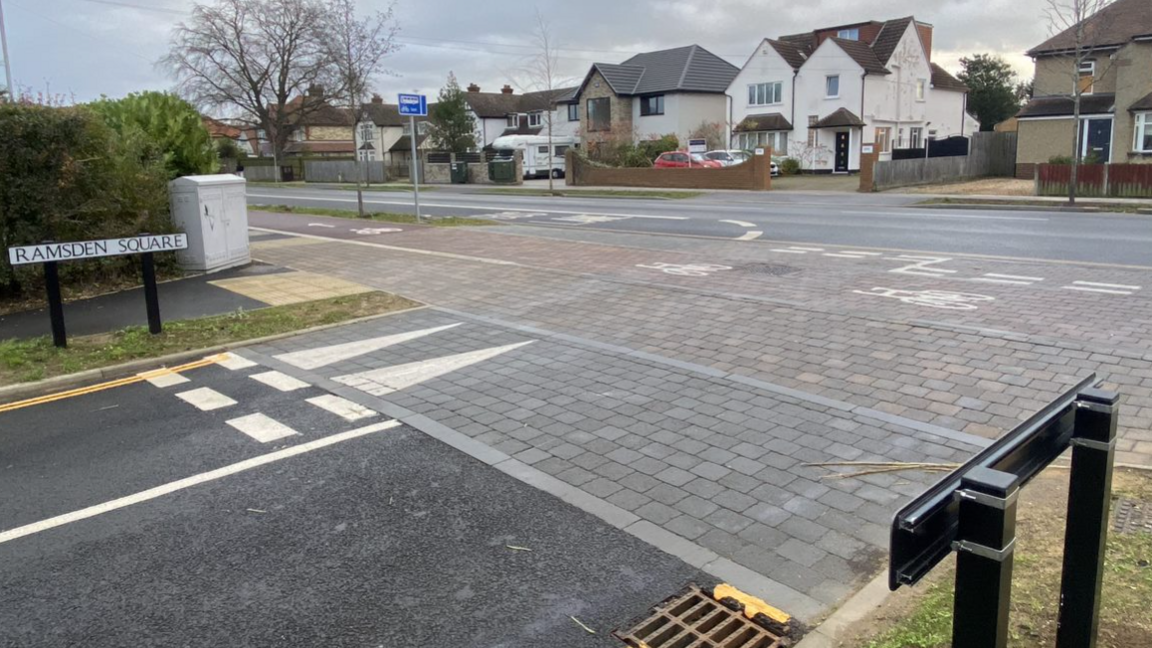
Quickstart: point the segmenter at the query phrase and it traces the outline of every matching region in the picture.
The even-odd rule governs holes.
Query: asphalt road
[[[1144,216],[1034,211],[931,209],[912,205],[919,197],[902,195],[817,194],[780,192],[760,195],[716,194],[685,200],[609,199],[493,195],[440,191],[421,195],[424,213],[439,216],[479,216],[539,227],[562,227],[835,245],[1004,256],[1021,258],[1152,266],[1152,218]],[[249,205],[286,205],[340,209],[355,209],[355,193],[341,190],[253,187],[248,190]],[[366,192],[365,202],[372,210],[413,213],[412,194],[396,192]]]
[[[0,597],[0,645],[7,646],[525,646],[615,646],[608,633],[691,582],[712,583],[688,565],[564,503],[403,425],[356,435],[366,427],[388,420],[381,415],[351,423],[306,401],[325,392],[311,385],[285,393],[250,378],[260,367],[232,371],[214,365],[186,373],[191,382],[162,388],[141,383],[0,414]],[[48,519],[322,440],[332,444],[49,528],[35,526]],[[225,422],[263,412],[299,434],[261,444]],[[208,386],[237,404],[203,412],[175,395]],[[599,631],[590,636],[570,616]]]

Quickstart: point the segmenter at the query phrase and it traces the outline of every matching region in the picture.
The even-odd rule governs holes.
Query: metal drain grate
[[[1116,501],[1113,506],[1113,522],[1112,531],[1119,534],[1152,533],[1152,503],[1143,501],[1121,498]]]
[[[750,263],[738,266],[732,269],[738,272],[745,272],[753,274],[773,276],[784,276],[800,272],[800,268],[790,266],[764,263]]]
[[[723,604],[695,585],[691,585],[682,592],[666,600],[654,608],[652,614],[636,623],[628,631],[615,631],[614,636],[635,648],[783,648],[790,645],[788,640],[771,632],[765,627],[747,618],[733,599],[725,599],[732,607]]]

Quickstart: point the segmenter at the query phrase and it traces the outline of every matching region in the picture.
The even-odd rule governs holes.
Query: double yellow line
[[[170,368],[164,368],[142,373],[137,375],[107,382],[6,404],[0,406],[0,413],[12,411],[111,389],[122,386],[132,384],[168,374],[178,373],[214,364],[227,357],[224,355],[213,355],[201,360]]]

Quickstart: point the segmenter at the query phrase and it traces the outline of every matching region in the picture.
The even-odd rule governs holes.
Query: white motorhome
[[[563,178],[565,171],[565,152],[577,143],[574,137],[552,137],[550,156],[548,137],[539,135],[509,135],[497,138],[491,145],[500,157],[513,157],[513,151],[518,150],[522,152],[524,163],[524,178],[547,177],[550,172],[553,178]]]

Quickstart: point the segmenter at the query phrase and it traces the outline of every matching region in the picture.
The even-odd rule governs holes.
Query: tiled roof
[[[412,144],[411,136],[405,135],[397,140],[390,148],[389,151],[410,151]],[[417,148],[421,147],[427,138],[427,135],[417,135]]]
[[[1152,93],[1150,93],[1132,104],[1129,108],[1130,111],[1146,111],[1144,110],[1152,111]]]
[[[1016,116],[1020,118],[1056,116],[1071,116],[1074,111],[1074,99],[1070,96],[1047,96],[1033,98]],[[1113,112],[1115,101],[1115,95],[1101,93],[1082,96],[1080,110],[1082,115],[1105,114]]]
[[[1084,21],[1084,38],[1081,46],[1098,47],[1124,44],[1137,37],[1152,35],[1152,8],[1148,0],[1117,0]],[[1035,56],[1074,49],[1076,45],[1076,28],[1072,27],[1054,36],[1026,53],[1030,56]]]
[[[724,93],[739,71],[737,67],[697,45],[683,47],[636,55],[620,64],[595,63],[592,69],[600,72],[615,93],[624,96],[671,92],[689,92]]]
[[[501,134],[501,136],[518,135],[538,135],[543,131],[543,127],[530,127],[522,123],[519,127],[513,128],[506,128]]]
[[[967,92],[969,89],[965,84],[935,63],[931,63],[931,83],[934,88]]]
[[[888,74],[890,73],[883,63],[879,60],[871,47],[864,43],[859,41],[839,38],[830,38],[836,44],[869,74]]]
[[[734,128],[734,132],[775,131],[789,131],[794,128],[789,121],[780,113],[768,113],[770,114],[752,115],[747,117]]]
[[[397,105],[371,102],[362,105],[362,113],[366,118],[371,120],[375,125],[383,127],[400,127],[409,123],[409,117],[400,115]],[[429,117],[416,117],[416,121],[427,121]],[[435,104],[428,104],[429,112],[434,108]]]
[[[798,70],[808,58],[809,52],[800,48],[796,44],[782,40],[773,40],[769,39],[768,42],[777,52],[794,70]]]
[[[342,153],[353,154],[355,150],[355,145],[353,141],[349,140],[347,141],[315,141],[293,142],[288,144],[285,149],[285,153],[293,154],[314,153]]]
[[[560,88],[550,91],[531,92],[522,94],[502,93],[466,92],[465,99],[476,115],[481,118],[502,118],[512,113],[524,113],[549,109],[551,104],[564,103],[575,94],[576,88]],[[552,102],[548,101],[549,94],[553,97]]]
[[[815,124],[815,128],[852,127],[863,127],[865,124],[860,118],[850,111],[845,108],[840,108],[829,115],[820,120]]]
[[[876,57],[882,64],[886,66],[900,41],[906,32],[909,25],[913,22],[914,18],[910,16],[903,18],[885,21],[884,25],[871,46]]]

